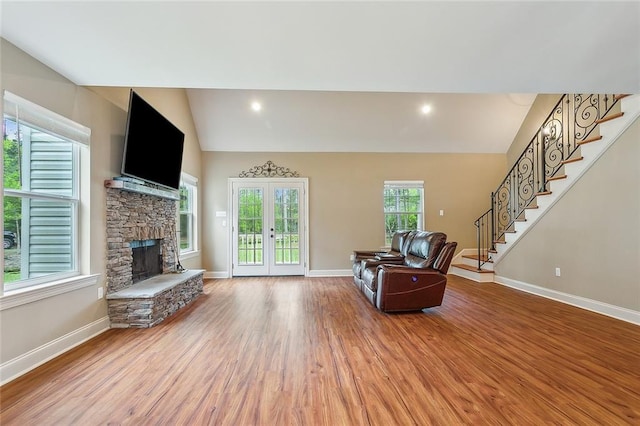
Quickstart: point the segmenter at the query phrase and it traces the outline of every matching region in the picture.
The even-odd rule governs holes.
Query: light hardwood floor
[[[443,306],[416,313],[386,314],[376,311],[353,286],[350,278],[249,278],[205,281],[205,293],[187,308],[152,329],[113,329],[0,388],[1,425],[94,425],[143,424],[192,425],[436,425],[481,424],[640,425],[640,327],[494,284],[480,284],[450,275]]]

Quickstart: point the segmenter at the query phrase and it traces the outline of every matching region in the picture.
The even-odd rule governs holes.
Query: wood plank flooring
[[[374,309],[356,289],[349,278],[248,278],[205,281],[205,293],[192,304],[153,329],[112,329],[0,388],[0,424],[5,425],[369,425],[439,425],[480,424],[503,425],[640,425],[640,327],[494,284],[480,284],[450,275],[443,306],[416,313],[384,314]]]

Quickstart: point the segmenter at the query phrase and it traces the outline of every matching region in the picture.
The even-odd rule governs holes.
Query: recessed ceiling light
[[[424,104],[420,109],[421,113],[427,115],[425,114],[429,114],[431,111],[431,106],[427,104]]]
[[[251,108],[252,110],[257,112],[261,110],[262,109],[262,105],[259,102],[255,101],[251,103]]]

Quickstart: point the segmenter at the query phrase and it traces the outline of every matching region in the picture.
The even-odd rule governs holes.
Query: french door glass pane
[[[275,229],[274,233],[275,243],[275,263],[280,265],[287,264],[300,264],[300,252],[298,232],[299,215],[298,206],[299,189],[293,188],[277,188],[274,193],[274,221]]]
[[[238,265],[263,265],[263,243],[262,239],[263,225],[263,193],[261,188],[239,188],[239,195],[238,239],[237,243],[238,257]]]

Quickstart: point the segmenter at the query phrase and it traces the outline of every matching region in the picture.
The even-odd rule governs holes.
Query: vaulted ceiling
[[[79,85],[97,86],[186,88],[202,148],[206,150],[256,151],[505,152],[537,93],[640,93],[640,2],[468,1],[371,2],[171,1],[49,1],[45,2],[1,1],[2,37]],[[252,101],[260,101],[264,108],[257,113],[248,107]],[[425,103],[433,108],[427,116],[418,112]]]

